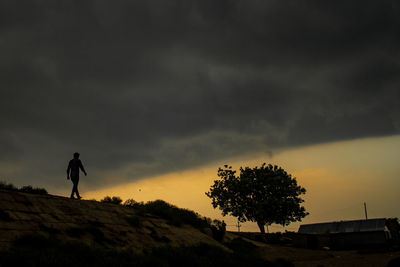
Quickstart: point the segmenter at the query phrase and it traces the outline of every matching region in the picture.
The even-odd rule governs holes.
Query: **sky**
[[[307,191],[302,197],[305,201],[304,205],[310,214],[298,223],[293,223],[286,227],[275,225],[269,227],[269,231],[297,231],[300,224],[347,220],[354,220],[365,219],[364,204],[366,202],[368,218],[400,217],[399,205],[400,201],[399,187],[400,165],[397,161],[400,157],[400,135],[384,137],[366,138],[347,141],[341,141],[282,150],[277,152],[272,156],[265,153],[253,153],[226,161],[222,160],[194,169],[176,172],[105,189],[86,192],[86,198],[99,200],[106,196],[119,196],[124,200],[133,199],[139,202],[160,199],[181,207],[194,210],[203,216],[227,221],[227,230],[237,231],[237,219],[231,216],[223,217],[220,210],[212,208],[210,199],[205,195],[214,181],[218,179],[216,170],[226,164],[232,164],[233,169],[238,170],[240,166],[261,166],[263,162],[280,165],[293,176]],[[254,223],[243,223],[241,231],[259,231],[258,226]]]
[[[66,167],[74,152],[78,151],[89,175],[80,181],[82,194],[93,198],[101,193],[129,195],[118,189],[146,183],[150,190],[140,192],[157,192],[157,186],[164,188],[180,187],[175,197],[161,196],[183,206],[206,213],[219,211],[207,211],[199,199],[188,197],[211,184],[220,165],[227,163],[236,167],[275,162],[294,174],[307,188],[325,188],[318,193],[310,189],[306,195],[313,210],[309,217],[315,221],[335,218],[325,217],[316,211],[323,209],[322,198],[332,193],[331,186],[349,188],[339,202],[357,197],[362,202],[364,191],[355,185],[364,183],[363,176],[368,178],[372,201],[389,200],[389,191],[399,187],[399,164],[391,156],[398,155],[400,128],[400,57],[399,19],[400,3],[396,1],[361,1],[196,0],[66,1],[24,0],[3,0],[0,4],[0,179],[20,186],[28,184],[47,188],[50,193],[67,195],[72,186],[66,179]],[[385,180],[373,166],[381,161],[392,180]],[[391,208],[379,216],[394,216],[395,204],[389,203]],[[154,195],[146,194],[146,200],[154,199]],[[337,155],[334,159],[323,155]]]

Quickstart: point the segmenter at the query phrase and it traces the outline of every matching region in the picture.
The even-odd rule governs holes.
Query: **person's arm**
[[[67,179],[70,179],[69,174],[70,174],[71,166],[71,162],[69,162],[67,170]]]
[[[85,175],[86,177],[87,174],[85,170],[81,161],[79,163],[80,170],[81,169]]]

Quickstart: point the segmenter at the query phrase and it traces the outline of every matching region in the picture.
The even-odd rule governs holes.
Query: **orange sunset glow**
[[[204,194],[216,178],[216,170],[224,164],[231,164],[236,170],[241,166],[259,166],[265,162],[281,166],[299,180],[299,184],[308,189],[305,198],[305,206],[310,215],[305,218],[302,223],[310,223],[324,221],[357,219],[364,218],[363,202],[367,203],[369,217],[395,217],[400,215],[396,205],[400,200],[400,195],[398,191],[400,187],[400,165],[393,164],[400,158],[400,135],[380,138],[371,138],[304,147],[277,152],[271,157],[262,154],[254,155],[246,155],[246,159],[233,159],[198,168],[151,178],[106,189],[92,191],[85,194],[86,198],[99,200],[105,196],[119,196],[124,200],[131,198],[137,201],[145,201],[161,199],[183,208],[194,210],[204,216],[226,220],[229,230],[236,230],[236,219],[229,216],[223,217],[218,209],[213,209],[209,198]],[[297,231],[299,223],[294,223],[284,228],[278,225],[270,226],[270,231],[280,231],[284,230]],[[258,231],[256,224],[248,222],[242,225],[242,231]]]

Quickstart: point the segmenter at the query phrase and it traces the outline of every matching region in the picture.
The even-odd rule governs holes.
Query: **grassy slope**
[[[147,203],[149,204],[134,203],[129,207],[108,203],[84,200],[72,200],[67,198],[43,194],[37,194],[25,193],[13,190],[0,190],[0,266],[20,265],[25,266],[133,266],[241,266],[249,264],[253,266],[291,266],[284,262],[269,262],[255,255],[256,247],[250,243],[241,239],[237,239],[233,234],[227,234],[224,241],[216,240],[215,227],[210,227],[211,221],[200,217],[193,212],[176,208],[162,201]]]

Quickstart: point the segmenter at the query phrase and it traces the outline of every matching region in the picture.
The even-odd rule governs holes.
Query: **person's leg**
[[[73,182],[72,180],[73,184],[72,190],[70,198],[73,199],[74,197],[75,190],[76,188],[74,180]]]
[[[80,178],[74,180],[74,191],[78,199],[79,199],[81,198],[79,194],[78,187],[79,179]]]
[[[73,181],[73,186],[71,194],[71,198],[74,198],[74,194],[76,194],[77,198],[79,199],[81,198],[78,191],[78,185],[79,179],[74,178],[76,179],[71,179],[72,183]]]
[[[75,180],[72,180],[71,178],[71,180],[73,184],[71,195],[72,196],[70,196],[72,200],[74,197],[74,195],[76,192],[77,187],[76,184]]]

